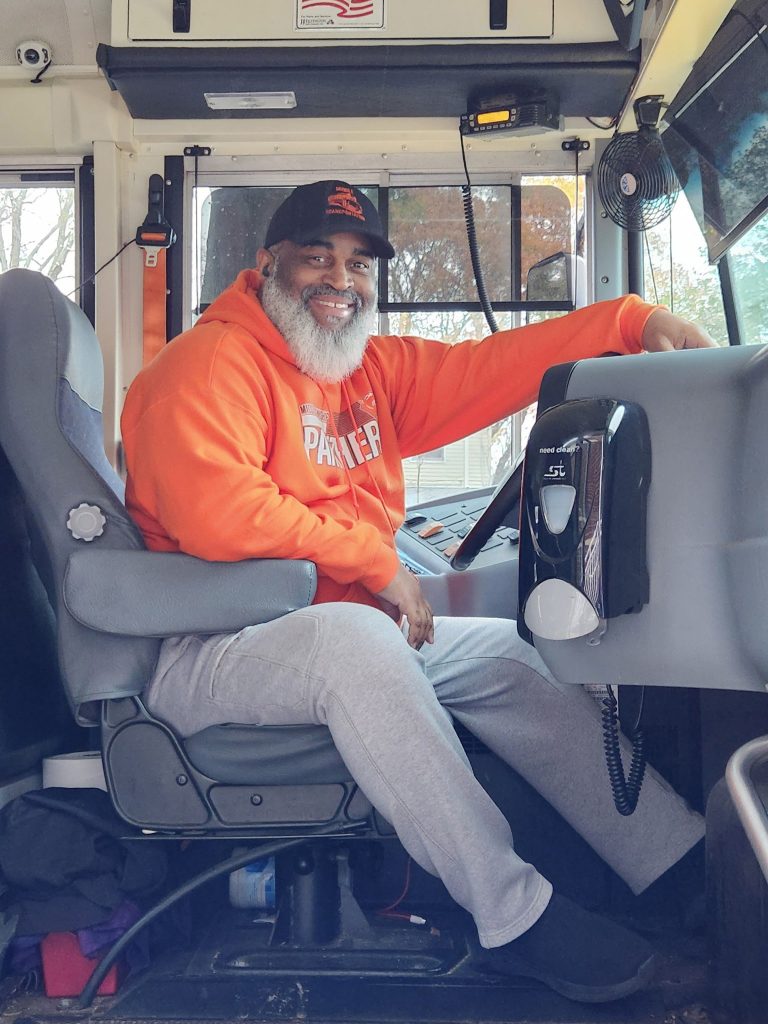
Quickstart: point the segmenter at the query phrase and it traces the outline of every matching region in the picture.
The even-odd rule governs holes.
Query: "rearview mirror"
[[[564,302],[572,301],[576,308],[586,305],[587,279],[586,263],[583,257],[568,253],[558,252],[534,264],[528,271],[526,283],[526,300],[541,302],[549,301]],[[574,302],[574,285],[576,293]]]

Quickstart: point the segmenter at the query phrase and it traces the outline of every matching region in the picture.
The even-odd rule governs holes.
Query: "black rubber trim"
[[[734,289],[730,263],[728,254],[725,254],[717,264],[722,299],[725,319],[729,342],[731,346],[744,344],[741,325]]]
[[[180,156],[167,156],[165,160],[165,217],[176,232],[176,242],[167,250],[166,263],[168,293],[166,301],[166,337],[168,342],[183,331],[184,256],[183,205],[184,173],[184,158]]]
[[[627,231],[627,288],[628,292],[636,294],[641,298],[645,298],[644,287],[643,234],[641,231]]]
[[[78,172],[79,232],[78,260],[79,264],[79,278],[82,283],[79,293],[79,304],[91,324],[95,327],[95,281],[89,280],[95,273],[95,208],[94,185],[94,164],[92,156],[85,156]]]

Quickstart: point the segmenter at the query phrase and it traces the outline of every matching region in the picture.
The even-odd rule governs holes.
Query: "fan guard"
[[[627,230],[647,230],[659,224],[671,214],[680,189],[680,185],[657,129],[642,125],[636,132],[618,134],[611,141],[603,153],[598,166],[598,190],[601,202],[612,221]]]

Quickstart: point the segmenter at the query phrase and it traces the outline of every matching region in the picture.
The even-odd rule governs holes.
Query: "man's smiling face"
[[[360,365],[367,340],[375,325],[376,261],[366,236],[355,233],[341,233],[300,244],[285,240],[257,254],[257,264],[266,273],[260,299],[266,313],[282,333],[302,371],[320,380],[335,381],[345,378]]]

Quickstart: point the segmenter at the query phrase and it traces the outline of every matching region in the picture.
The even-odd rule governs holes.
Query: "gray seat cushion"
[[[351,776],[334,745],[328,727],[313,725],[281,726],[246,726],[235,724],[208,727],[186,739],[184,746],[191,763],[200,771],[221,783],[249,785],[284,785],[337,783],[351,780]]]

